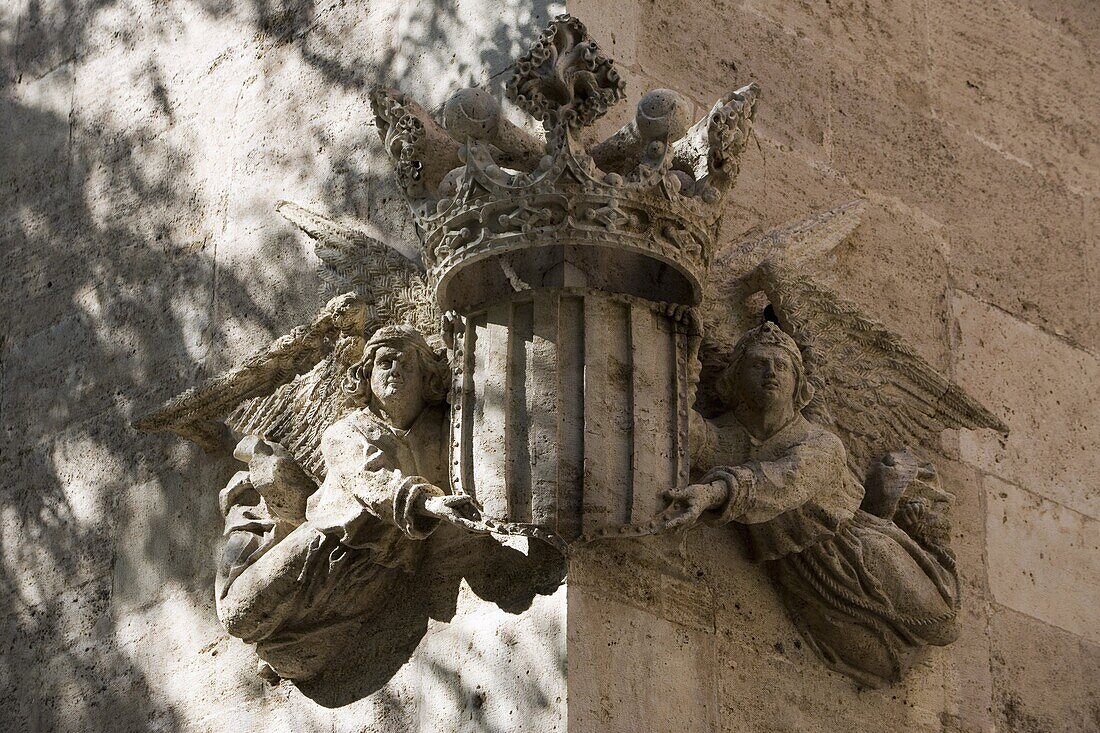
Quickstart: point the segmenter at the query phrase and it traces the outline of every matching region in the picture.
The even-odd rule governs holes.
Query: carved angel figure
[[[284,202],[278,209],[316,241],[324,278],[338,293],[310,324],[295,329],[237,367],[186,392],[136,423],[140,429],[174,431],[215,451],[224,440],[226,426],[240,439],[233,454],[249,468],[236,474],[219,496],[227,537],[216,586],[217,614],[230,633],[254,644],[274,675],[299,681],[317,674],[346,641],[348,633],[385,606],[392,584],[404,581],[420,554],[420,544],[442,520],[482,534],[488,530],[470,496],[452,496],[447,467],[450,366],[437,334],[441,319],[427,291],[422,269],[379,240]]]
[[[911,651],[925,644],[944,645],[954,640],[958,590],[953,555],[939,529],[946,520],[938,503],[948,498],[927,482],[935,475],[928,467],[918,467],[910,454],[890,455],[879,465],[880,481],[873,485],[875,514],[861,509],[865,489],[847,467],[845,447],[834,433],[807,420],[802,411],[813,395],[796,343],[777,326],[768,322],[742,337],[717,389],[729,410],[711,421],[697,415],[693,433],[693,464],[704,469],[687,488],[670,490],[667,496],[683,506],[683,512],[667,521],[670,528],[701,518],[711,524],[742,524],[752,557],[764,564],[803,635],[829,665],[872,687],[897,681],[910,664]]]
[[[938,375],[897,337],[803,273],[768,260],[741,284],[741,293],[763,288],[781,325],[768,321],[744,334],[731,349],[713,340],[703,359],[702,401],[710,417],[692,416],[692,484],[666,492],[671,505],[661,516],[662,530],[690,527],[700,520],[712,525],[736,524],[742,531],[751,557],[764,566],[801,634],[829,667],[873,688],[899,681],[924,645],[945,645],[955,641],[959,588],[947,514],[952,496],[939,489],[934,467],[920,462],[907,448],[864,463],[883,442],[896,446],[930,442],[944,427],[1004,427],[956,386]]]
[[[230,633],[256,645],[258,653],[283,678],[304,679],[317,672],[339,640],[340,626],[360,624],[388,600],[384,585],[400,581],[394,570],[412,570],[420,543],[443,520],[462,525],[478,516],[470,496],[447,496],[447,415],[445,401],[448,372],[446,360],[431,349],[420,333],[409,326],[389,326],[376,331],[343,379],[342,389],[352,409],[325,430],[321,439],[321,452],[327,472],[317,491],[279,444],[249,436],[238,446],[237,457],[248,461],[250,470],[236,475],[223,494],[227,539],[216,596],[219,617]]]

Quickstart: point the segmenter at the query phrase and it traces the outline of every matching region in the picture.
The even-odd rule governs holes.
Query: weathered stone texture
[[[961,439],[962,457],[972,464],[1093,518],[1100,516],[1100,394],[1089,387],[1100,381],[1100,362],[1092,353],[1075,347],[1056,336],[963,292],[954,296],[955,327],[957,331],[956,366],[959,382],[1003,416],[1011,431],[1006,441],[990,435],[966,434]]]
[[[994,679],[993,718],[998,730],[1026,733],[1053,733],[1057,731],[1091,731],[1100,726],[1100,694],[1092,683],[1100,673],[1100,647],[1077,636],[1046,625],[1008,609],[999,609],[991,615],[989,630],[992,650],[990,669]]]
[[[884,697],[867,691],[852,699],[792,646],[795,636],[769,599],[724,588],[713,574],[705,576],[717,599],[737,598],[738,608],[717,610],[720,721],[731,730],[1087,731],[1095,727],[1095,650],[1097,554],[1095,436],[1100,430],[1095,400],[1097,331],[1095,274],[1100,258],[1100,210],[1096,197],[1097,159],[1090,127],[1096,117],[1097,18],[1080,3],[787,3],[762,1],[709,4],[626,2],[625,16],[642,11],[636,44],[637,69],[651,84],[689,90],[698,101],[747,72],[765,90],[755,124],[757,143],[747,150],[722,236],[736,242],[811,210],[860,195],[872,202],[865,223],[833,256],[832,269],[845,292],[912,340],[927,358],[950,369],[962,385],[1011,425],[1007,441],[985,432],[946,436],[943,450],[958,461],[936,457],[945,487],[956,493],[954,540],[964,588],[960,640],[933,653],[903,686]],[[1022,679],[1029,658],[1062,682],[1056,695],[1043,698],[1047,683]],[[1064,662],[1029,637],[1068,651]],[[611,3],[577,3],[578,12],[594,13]],[[683,64],[698,50],[708,63]],[[738,631],[721,631],[724,618]]]
[[[319,282],[304,241],[272,211],[279,198],[309,203],[344,221],[368,219],[406,243],[415,237],[369,117],[366,90],[376,80],[399,85],[433,107],[460,85],[484,80],[499,89],[506,66],[560,8],[543,3],[133,2],[122,4],[20,0],[0,8],[0,417],[0,729],[24,731],[451,731],[575,730],[866,731],[1057,733],[1100,729],[1100,463],[1100,317],[1099,18],[1091,0],[853,2],[581,0],[567,4],[623,68],[629,103],[653,86],[682,90],[702,115],[712,99],[754,78],[763,86],[762,102],[719,237],[726,245],[860,196],[871,203],[864,225],[833,254],[831,282],[909,340],[1010,425],[1011,435],[946,435],[939,464],[945,488],[957,494],[953,531],[964,591],[959,641],[928,653],[903,684],[872,692],[820,667],[732,532],[702,529],[682,544],[650,539],[579,558],[567,589],[535,560],[523,572],[545,576],[537,595],[508,599],[495,568],[444,570],[446,593],[413,606],[412,623],[372,630],[392,648],[376,657],[378,638],[364,639],[354,683],[321,690],[263,683],[250,650],[219,627],[210,591],[221,526],[215,495],[235,466],[201,459],[197,449],[130,430],[131,416],[232,363],[317,311]],[[565,687],[562,661],[567,654],[590,665]],[[630,118],[625,104],[596,127],[605,135]],[[435,552],[457,563],[468,551],[445,542]],[[416,575],[409,592],[442,581]]]
[[[990,589],[993,597],[998,603],[1066,630],[1094,643],[1100,641],[1100,630],[1095,623],[1095,599],[1100,596],[1100,527],[1096,520],[992,477],[986,477],[985,482],[987,509],[987,543]]]

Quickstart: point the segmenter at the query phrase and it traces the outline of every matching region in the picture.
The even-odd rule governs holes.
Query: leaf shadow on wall
[[[155,660],[143,656],[145,621],[158,605],[182,597],[202,612],[213,611],[207,588],[214,578],[207,566],[217,534],[216,514],[207,494],[159,477],[178,472],[191,480],[209,481],[226,462],[203,465],[194,450],[168,449],[159,441],[134,435],[128,426],[131,400],[161,394],[200,375],[195,354],[223,349],[226,340],[209,321],[214,265],[207,237],[186,238],[179,224],[193,212],[192,161],[187,151],[156,138],[169,116],[162,108],[123,127],[109,112],[75,110],[76,74],[86,29],[104,3],[29,4],[16,34],[0,34],[0,171],[0,239],[4,255],[0,370],[0,469],[6,478],[0,498],[0,636],[5,640],[0,658],[0,728],[13,731],[182,729],[185,717],[147,672]],[[231,271],[217,274],[240,308],[265,329],[276,325],[273,313],[250,303],[248,282]],[[152,66],[134,83],[154,93],[162,80]],[[164,629],[162,646],[187,642],[176,629]],[[152,158],[164,166],[158,175],[147,165]]]
[[[325,707],[340,707],[379,691],[409,662],[426,633],[430,620],[449,622],[455,618],[464,584],[476,597],[511,615],[527,612],[536,596],[552,594],[560,585],[565,575],[565,558],[549,546],[532,539],[527,554],[502,545],[490,537],[471,535],[450,527],[442,527],[425,542],[424,554],[414,573],[398,574],[386,590],[386,597],[376,612],[363,620],[360,628],[339,632],[339,650],[319,676],[296,684],[304,694]],[[471,648],[485,639],[467,638],[462,629],[450,628],[445,632],[449,637],[444,647],[423,650],[414,672],[419,684],[432,689],[447,689],[454,705],[461,709],[475,692],[461,670],[462,659],[482,658],[482,651]],[[487,675],[514,677],[516,669],[501,664],[497,670],[485,665],[476,671],[480,681]],[[502,679],[494,688],[504,690],[515,684]],[[525,698],[532,699],[537,690],[523,692]],[[527,684],[537,687],[541,676]]]
[[[215,494],[237,467],[228,456],[207,456],[169,436],[136,434],[128,425],[135,414],[225,368],[257,346],[304,320],[323,303],[297,233],[273,213],[274,199],[260,207],[273,226],[249,237],[247,257],[225,258],[217,245],[235,244],[226,227],[241,180],[219,179],[229,168],[203,157],[200,144],[217,134],[194,109],[177,79],[190,69],[155,52],[192,25],[232,15],[243,31],[227,39],[226,55],[274,62],[298,58],[317,73],[321,86],[362,91],[375,82],[400,84],[403,62],[436,53],[463,20],[448,3],[410,4],[388,51],[360,42],[354,8],[336,11],[307,2],[206,3],[206,18],[164,3],[128,10],[115,0],[29,2],[0,22],[0,226],[0,316],[0,467],[6,479],[0,498],[0,686],[0,730],[207,730],[221,726],[192,703],[198,686],[214,708],[264,696],[253,666],[236,664],[242,654],[215,654],[237,644],[217,624],[212,591],[222,528]],[[311,202],[335,217],[358,218],[398,209],[386,167],[364,168],[362,148],[381,149],[364,106],[362,137],[337,144],[307,123],[309,111],[298,111],[305,148],[328,147],[324,160],[265,149],[261,153],[287,158],[281,174],[317,177],[323,198]],[[402,602],[415,618],[406,647],[432,619],[452,615],[460,579],[516,613],[530,597],[497,588],[497,571],[438,567],[437,577],[416,576]],[[503,21],[474,55],[455,66],[459,75],[496,77],[545,22],[544,17],[517,31]],[[392,662],[338,699],[369,694],[408,652],[403,647]],[[325,20],[339,11],[349,20],[346,28]],[[493,554],[467,553],[489,564]]]

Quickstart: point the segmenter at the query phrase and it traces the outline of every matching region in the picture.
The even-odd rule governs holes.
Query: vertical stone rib
[[[671,320],[645,303],[588,291],[547,289],[516,295],[516,299],[466,318],[460,374],[456,374],[455,448],[462,488],[479,499],[487,516],[554,527],[566,539],[575,539],[583,532],[647,520],[663,507],[662,490],[685,484],[688,478],[689,340]]]
[[[508,347],[508,379],[506,423],[507,485],[508,517],[510,521],[531,522],[533,456],[530,450],[529,442],[535,417],[530,408],[529,392],[533,381],[539,376],[532,368],[529,357],[533,335],[534,305],[531,301],[521,301],[511,304],[511,317],[510,340]]]
[[[458,444],[453,446],[452,466],[456,461],[462,492],[476,496],[473,472],[473,445],[475,402],[476,396],[474,380],[476,333],[475,322],[472,317],[463,317],[463,343],[461,386],[458,396],[459,421],[456,427],[458,436]]]
[[[472,443],[474,458],[473,478],[476,496],[484,509],[490,516],[506,518],[509,507],[506,478],[506,436],[508,355],[510,324],[510,305],[494,307],[474,321],[476,332],[474,348],[474,381],[475,403]]]
[[[676,399],[668,400],[676,386],[673,334],[666,318],[647,307],[636,307],[632,309],[631,323],[634,366],[633,373],[633,411],[634,415],[633,454],[633,494],[629,521],[636,522],[650,518],[662,508],[661,492],[673,487],[676,473],[668,468],[675,465],[675,421]]]
[[[537,523],[554,525],[558,511],[559,454],[558,449],[558,402],[560,395],[558,380],[558,336],[557,332],[559,292],[542,290],[534,294],[532,332],[526,351],[527,378],[528,454],[530,458],[530,519]]]
[[[559,534],[568,540],[578,537],[582,531],[581,518],[583,513],[585,454],[585,349],[586,337],[584,297],[566,293],[560,297],[558,325],[556,337],[559,379],[557,409],[558,457],[557,521]]]
[[[674,485],[678,487],[686,486],[690,480],[689,445],[689,411],[692,407],[691,402],[692,394],[690,380],[690,366],[687,359],[688,349],[688,336],[677,329],[674,335],[674,352],[671,356],[674,360],[675,388],[674,392],[675,398],[673,402],[675,432],[673,437],[675,454],[672,463],[675,474]]]
[[[630,512],[632,488],[633,420],[632,358],[630,342],[630,306],[605,297],[591,295],[586,298],[585,369],[584,375],[585,391],[584,407],[585,413],[584,529],[588,531],[611,524],[626,523]]]
[[[450,405],[450,430],[448,456],[451,492],[456,494],[465,493],[465,462],[463,458],[463,435],[465,424],[465,385],[467,377],[466,360],[466,337],[465,320],[459,315],[455,314],[452,326],[454,349],[451,355],[451,385],[448,397]]]

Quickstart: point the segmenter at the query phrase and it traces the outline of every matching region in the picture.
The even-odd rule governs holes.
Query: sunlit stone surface
[[[1091,387],[1100,341],[1093,293],[1100,227],[1099,100],[1091,84],[1100,36],[1091,7],[1064,3],[814,5],[759,1],[730,4],[601,2],[502,4],[133,3],[118,5],[17,2],[0,12],[0,199],[6,327],[0,342],[0,460],[8,480],[0,505],[4,581],[0,721],[3,730],[202,731],[1095,731],[1100,660],[1094,572],[1100,545],[1091,436],[1100,432]],[[136,432],[129,423],[180,392],[228,370],[315,315],[351,276],[324,237],[353,228],[412,258],[422,250],[398,177],[371,118],[371,88],[400,88],[443,125],[453,91],[476,84],[503,100],[511,65],[561,11],[582,19],[625,83],[625,99],[577,136],[602,166],[625,168],[646,156],[635,106],[650,89],[673,89],[683,98],[683,125],[705,117],[716,99],[753,80],[763,88],[736,182],[721,200],[713,253],[744,264],[783,247],[819,282],[905,338],[919,358],[956,382],[1012,430],[948,430],[933,444],[911,446],[955,498],[948,515],[960,586],[956,642],[920,650],[901,682],[873,690],[826,666],[800,633],[766,569],[745,559],[743,538],[730,526],[586,543],[569,534],[609,510],[606,503],[580,508],[555,529],[573,542],[568,557],[520,526],[562,506],[507,492],[478,499],[499,535],[474,535],[444,521],[407,557],[348,635],[322,649],[329,661],[307,679],[282,681],[218,621],[226,563],[226,486],[241,468],[230,441],[211,454],[170,435]],[[626,296],[673,304],[732,295],[727,289],[692,291],[691,270],[649,292],[638,282],[563,258],[542,268],[542,287],[624,287]],[[254,474],[280,521],[299,522],[301,475],[261,449]],[[533,170],[539,127],[507,101],[492,143],[511,156],[502,168]],[[633,478],[680,471],[675,440],[649,454],[632,437],[628,453],[594,453]],[[531,279],[517,256],[496,280],[454,280],[453,303],[477,317],[481,283],[512,290]],[[630,385],[630,421],[610,409],[602,440],[667,418]],[[523,307],[504,346],[543,366],[554,354],[539,345],[533,307],[529,341]],[[506,437],[525,441],[527,461],[544,455],[540,429],[501,431],[505,476],[516,475]],[[539,401],[538,380],[499,403],[562,420]],[[631,537],[655,530],[632,510],[651,483],[609,527]],[[640,340],[631,321],[631,364],[666,363]],[[445,460],[456,427],[439,419]],[[199,424],[193,437],[222,441],[220,432]],[[613,351],[626,330],[592,342]],[[749,298],[756,326],[765,300]]]

